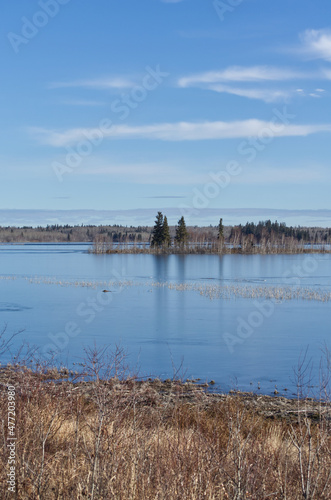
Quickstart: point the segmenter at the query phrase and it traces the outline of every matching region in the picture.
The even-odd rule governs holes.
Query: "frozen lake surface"
[[[323,345],[330,347],[331,255],[318,254],[294,255],[170,255],[166,256],[144,255],[96,255],[88,253],[89,244],[27,244],[23,245],[0,245],[0,326],[7,325],[9,332],[24,330],[15,340],[14,349],[24,340],[40,348],[40,356],[48,360],[50,351],[56,354],[56,361],[71,366],[84,358],[84,346],[122,345],[128,352],[128,361],[132,368],[138,367],[140,376],[172,377],[176,370],[187,378],[200,378],[204,381],[215,380],[217,390],[228,390],[234,386],[242,390],[259,390],[264,393],[273,393],[276,385],[279,393],[290,395],[294,392],[293,369],[307,348],[313,364],[311,385],[318,385],[319,366]],[[2,356],[2,364],[9,358]]]

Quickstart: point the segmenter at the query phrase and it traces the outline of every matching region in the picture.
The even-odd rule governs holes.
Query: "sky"
[[[0,224],[30,224],[82,222],[152,224],[157,210],[168,211],[170,223],[175,223],[182,214],[189,224],[216,224],[222,215],[225,224],[270,218],[293,224],[331,226],[330,190],[331,186],[330,150],[331,132],[331,49],[330,0],[210,0],[29,0],[3,0],[0,30],[1,89],[0,96]]]

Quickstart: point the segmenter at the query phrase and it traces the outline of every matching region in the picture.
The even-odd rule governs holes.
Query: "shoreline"
[[[111,248],[106,244],[98,248],[93,248],[93,242],[83,241],[68,242],[66,241],[46,241],[33,240],[29,241],[9,241],[11,242],[0,241],[0,247],[9,246],[27,246],[31,245],[46,246],[58,245],[61,246],[69,246],[90,245],[85,253],[96,255],[114,255],[118,254],[137,255],[155,255],[159,256],[174,255],[216,255],[220,256],[227,255],[288,255],[331,254],[331,248],[308,248],[296,247],[279,248],[267,247],[261,248],[257,246],[243,249],[238,247],[230,248],[225,245],[220,249],[213,245],[209,246],[199,246],[188,248],[173,247],[167,248],[150,248],[148,242],[143,242],[138,246],[134,245],[130,245],[120,244]],[[141,247],[140,245],[146,245]]]
[[[309,248],[299,249],[272,249],[274,248],[266,249],[254,248],[250,250],[245,250],[238,248],[234,248],[218,250],[216,249],[204,247],[182,249],[178,248],[164,249],[155,249],[134,247],[136,248],[116,248],[101,250],[89,250],[88,253],[105,255],[106,254],[110,255],[115,254],[124,254],[139,255],[143,254],[150,255],[158,255],[162,256],[169,255],[216,255],[220,256],[227,255],[291,255],[314,254],[331,254],[331,249],[313,249]]]
[[[115,396],[120,392],[126,395],[138,394],[147,396],[140,401],[142,405],[148,407],[151,402],[151,396],[157,399],[160,405],[166,404],[172,406],[176,404],[180,405],[202,403],[205,408],[209,408],[219,404],[224,404],[230,401],[243,405],[248,411],[267,419],[292,420],[298,418],[298,412],[305,412],[305,416],[310,419],[316,421],[322,413],[330,415],[328,417],[331,421],[331,402],[328,398],[320,399],[306,396],[289,398],[275,391],[274,395],[230,389],[228,392],[211,391],[215,381],[203,383],[198,379],[185,381],[168,379],[164,380],[157,378],[142,379],[130,377],[121,380],[116,377],[112,377],[108,379],[86,380],[83,374],[75,374],[66,368],[58,369],[52,368],[43,372],[35,371],[26,367],[0,367],[0,391],[4,391],[8,385],[17,385],[17,390],[20,391],[20,384],[25,376],[33,379],[35,383],[42,383],[44,389],[52,389],[61,387],[65,392],[74,390],[76,395],[80,395],[87,401],[93,401],[95,389],[101,386]]]

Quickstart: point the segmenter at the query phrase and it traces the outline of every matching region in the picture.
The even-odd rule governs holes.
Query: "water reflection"
[[[155,278],[159,281],[167,281],[168,279],[169,257],[170,256],[164,255],[156,255],[153,262],[154,266],[154,274]]]
[[[220,256],[218,259],[218,275],[220,280],[223,280],[224,278],[224,256]]]
[[[134,362],[139,356],[142,372],[172,376],[172,357],[177,368],[183,356],[188,376],[207,378],[223,384],[236,377],[241,388],[250,389],[249,382],[253,379],[255,386],[261,381],[278,380],[269,387],[273,392],[275,383],[286,386],[300,352],[310,345],[311,355],[315,356],[317,371],[321,344],[330,341],[329,317],[331,304],[313,300],[302,300],[296,297],[275,306],[275,313],[235,346],[234,352],[230,353],[224,340],[224,333],[236,334],[239,317],[245,320],[256,310],[255,300],[263,301],[267,297],[243,298],[239,294],[226,298],[201,293],[201,289],[211,286],[255,287],[275,287],[285,273],[301,266],[306,257],[299,255],[254,255],[250,256],[232,255],[219,256],[211,255],[90,255],[78,247],[77,252],[63,253],[63,247],[34,247],[21,248],[19,253],[0,247],[0,275],[11,279],[0,279],[0,327],[6,322],[11,331],[25,329],[24,334],[30,343],[42,346],[50,342],[47,336],[49,332],[63,332],[67,322],[76,322],[83,333],[71,339],[63,358],[83,355],[82,348],[96,341],[101,344],[122,342],[132,355]],[[76,312],[78,305],[96,297],[105,286],[100,283],[116,279],[130,282],[130,286],[124,286],[120,293],[113,295],[111,304],[100,312],[96,312],[94,321],[88,324]],[[317,270],[300,279],[301,284],[313,290],[330,291],[331,281],[331,255],[313,257],[318,263]],[[85,279],[96,287],[61,286],[61,283]],[[185,284],[177,289],[168,288],[169,284]],[[152,282],[163,283],[167,286],[152,286]],[[38,277],[30,283],[26,276]],[[47,277],[54,278],[54,284]]]

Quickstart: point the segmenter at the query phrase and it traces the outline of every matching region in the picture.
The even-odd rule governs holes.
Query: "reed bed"
[[[269,299],[278,301],[301,300],[312,300],[326,302],[331,301],[331,292],[308,287],[296,287],[264,286],[230,285],[215,285],[179,283],[157,282],[152,284],[153,287],[165,287],[169,289],[180,291],[198,291],[200,295],[205,296],[212,300],[217,299],[247,298],[250,299]]]
[[[210,241],[201,243],[191,242],[182,246],[173,245],[171,246],[151,246],[149,242],[135,244],[129,243],[95,242],[89,250],[89,253],[96,254],[140,254],[163,255],[202,255],[249,254],[312,254],[327,254],[331,253],[330,244],[320,244],[316,249],[312,243],[310,246],[304,243],[294,242],[287,244],[273,244],[269,242],[262,245],[256,244],[254,245],[245,243],[241,245],[233,244],[229,242],[221,244],[217,241]]]
[[[263,299],[279,301],[302,300],[306,301],[331,302],[331,291],[324,290],[320,288],[297,286],[263,286],[235,284],[230,285],[212,284],[208,284],[201,282],[180,283],[176,282],[161,282],[150,280],[142,281],[124,280],[120,281],[112,280],[108,281],[88,280],[63,280],[55,278],[43,277],[25,277],[24,280],[32,284],[39,284],[54,285],[66,287],[79,287],[97,289],[103,288],[108,291],[115,292],[131,287],[140,287],[144,288],[148,287],[150,291],[159,288],[164,288],[180,292],[195,292],[212,300],[222,300],[238,298],[251,299]],[[7,280],[16,279],[16,277],[2,276],[0,280]]]
[[[15,494],[8,492],[6,481],[8,450],[3,440],[0,449],[0,495],[2,499],[39,500],[75,499],[80,500],[241,500],[248,499],[263,500],[270,498],[281,500],[330,500],[331,437],[330,432],[330,407],[324,407],[311,418],[307,409],[312,403],[299,400],[292,418],[268,418],[261,413],[262,397],[255,398],[255,406],[249,402],[250,396],[242,399],[234,395],[217,395],[210,397],[198,388],[187,391],[187,384],[171,381],[166,384],[158,380],[140,383],[133,378],[99,378],[98,361],[93,356],[90,368],[96,373],[93,381],[75,381],[51,380],[49,372],[28,370],[23,367],[13,369],[3,377],[0,386],[0,418],[6,423],[7,415],[6,383],[16,387],[16,473]],[[284,403],[279,397],[271,406],[281,408]]]

